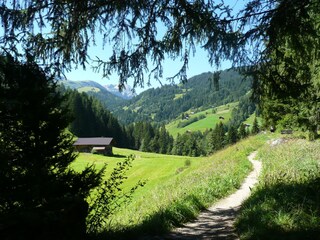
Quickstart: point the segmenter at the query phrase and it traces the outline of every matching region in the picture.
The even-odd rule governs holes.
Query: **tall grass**
[[[246,157],[253,151],[260,147],[265,143],[267,135],[259,135],[245,140],[235,145],[218,152],[210,157],[206,158],[190,158],[184,161],[182,171],[178,171],[174,170],[174,174],[169,177],[164,177],[158,176],[157,181],[152,183],[152,188],[148,187],[148,181],[143,189],[138,190],[133,197],[133,201],[122,208],[114,215],[108,221],[105,232],[101,234],[101,237],[126,238],[130,239],[143,234],[149,234],[153,235],[165,232],[169,230],[173,227],[195,218],[200,211],[239,188],[243,180],[251,169],[251,165]],[[132,172],[140,170],[133,167]],[[201,164],[196,163],[197,159]],[[144,178],[143,174],[139,177]],[[155,168],[155,172],[159,173]]]
[[[263,148],[259,155],[263,162],[263,173],[261,177],[259,185],[250,198],[246,201],[241,210],[236,225],[242,239],[320,239],[320,141],[310,142],[303,140],[292,139],[277,146],[270,146]]]

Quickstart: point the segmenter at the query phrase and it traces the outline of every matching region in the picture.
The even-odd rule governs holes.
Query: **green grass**
[[[320,141],[310,142],[306,140],[298,139],[291,139],[277,146],[267,146],[260,152],[259,157],[263,162],[263,173],[259,185],[255,190],[250,198],[244,203],[237,221],[237,228],[242,239],[320,239]]]
[[[88,86],[86,87],[82,87],[78,89],[78,92],[82,93],[83,92],[91,92],[89,91],[96,92],[100,92],[100,89],[95,87]]]
[[[189,112],[190,118],[193,118],[197,117],[201,115],[205,115],[206,117],[195,122],[182,128],[178,128],[179,121],[184,121],[179,118],[166,125],[166,128],[169,133],[175,138],[179,132],[179,134],[181,134],[189,130],[190,131],[199,131],[203,132],[207,130],[208,129],[213,128],[221,121],[218,117],[223,117],[224,118],[223,122],[228,122],[231,116],[231,112],[233,108],[237,106],[238,103],[230,103],[226,105],[219,106],[216,113],[212,113],[212,109],[205,110],[205,111],[198,112],[194,114],[190,114],[190,110]]]
[[[74,164],[74,168],[79,170],[91,162],[95,162],[98,167],[105,163],[109,164],[110,171],[117,162],[123,160],[122,156],[133,154],[136,156],[132,167],[127,174],[128,178],[124,187],[127,188],[133,185],[139,180],[147,180],[146,185],[138,190],[134,195],[133,199],[130,203],[123,207],[115,214],[109,220],[106,226],[106,232],[101,236],[106,237],[120,238],[126,236],[134,236],[144,234],[155,234],[165,232],[175,226],[192,219],[203,209],[209,206],[218,200],[236,190],[240,185],[242,181],[251,169],[251,166],[247,159],[247,155],[254,150],[262,146],[266,142],[267,135],[261,135],[250,138],[216,153],[209,157],[202,157],[196,158],[164,155],[149,153],[145,153],[117,148],[113,150],[117,157],[106,157],[95,155],[85,154],[81,154]]]
[[[175,94],[175,96],[173,100],[176,100],[182,98],[184,94]]]

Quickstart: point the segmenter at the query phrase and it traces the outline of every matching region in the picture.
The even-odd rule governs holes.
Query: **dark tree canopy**
[[[23,64],[15,61],[10,57],[0,57],[0,169],[0,239],[22,239],[20,237],[36,239],[75,239],[86,232],[85,220],[87,213],[87,204],[85,200],[93,188],[99,184],[102,172],[97,172],[91,167],[87,167],[81,172],[76,172],[70,168],[70,164],[75,160],[76,156],[73,145],[73,136],[65,131],[69,123],[68,110],[62,106],[63,99],[56,90],[56,86],[52,78],[47,78],[47,74],[33,62],[29,60]]]
[[[102,37],[104,46],[112,46],[113,52],[111,56],[107,56],[108,60],[98,60],[105,76],[113,72],[119,73],[119,82],[123,83],[130,77],[135,77],[135,84],[144,84],[143,72],[148,69],[148,57],[153,63],[154,68],[149,69],[152,76],[162,77],[162,64],[165,58],[182,58],[184,63],[178,75],[181,80],[186,80],[186,69],[189,57],[197,45],[202,46],[208,53],[210,63],[218,65],[220,60],[229,59],[237,62],[244,61],[242,64],[261,56],[265,51],[267,40],[269,49],[277,44],[282,35],[291,35],[293,41],[297,40],[297,35],[301,36],[301,31],[312,33],[308,22],[304,22],[303,29],[299,19],[305,19],[311,6],[320,4],[313,0],[254,0],[248,1],[243,10],[236,16],[232,15],[231,8],[221,1],[213,0],[200,0],[192,1],[188,0],[118,1],[110,0],[104,1],[82,0],[22,0],[10,1],[4,0],[0,7],[0,15],[4,31],[1,40],[4,50],[17,50],[16,44],[20,43],[26,49],[31,49],[41,60],[57,64],[58,70],[69,69],[72,63],[86,67],[89,58],[95,56],[88,56],[87,49],[96,43],[97,37]]]
[[[0,7],[0,17],[2,22],[3,34],[1,41],[3,50],[18,51],[17,42],[25,49],[32,50],[40,59],[47,63],[54,63],[58,70],[69,69],[73,63],[85,67],[89,58],[95,56],[88,56],[88,48],[96,43],[97,37],[102,37],[104,46],[112,46],[113,52],[111,56],[107,56],[107,60],[98,60],[98,65],[103,69],[102,74],[107,76],[112,72],[119,73],[119,82],[123,83],[130,77],[135,77],[135,84],[144,84],[143,72],[148,69],[148,57],[154,63],[149,73],[156,77],[162,77],[162,64],[165,58],[181,58],[185,61],[178,75],[181,80],[186,80],[186,69],[189,57],[194,51],[196,46],[202,46],[208,53],[210,63],[218,65],[220,60],[229,59],[238,63],[247,64],[261,58],[261,53],[267,53],[266,49],[272,49],[279,44],[283,36],[290,36],[292,43],[299,47],[301,41],[296,37],[312,34],[312,21],[299,21],[308,19],[310,8],[320,8],[317,0],[249,0],[242,11],[236,17],[230,7],[221,1],[213,0],[184,0],[122,1],[108,0],[104,1],[82,0],[19,0],[13,1],[4,0]]]
[[[246,51],[248,40],[253,42],[257,40],[261,43],[266,37],[265,31],[270,23],[270,17],[273,17],[278,1],[249,1],[246,10],[239,16],[232,16],[230,7],[226,5],[221,1],[209,0],[198,0],[194,1],[186,0],[122,1],[58,0],[24,0],[10,1],[4,0],[0,7],[0,16],[4,31],[0,41],[4,51],[18,51],[17,44],[21,44],[23,48],[31,51],[45,63],[51,63],[58,71],[69,70],[73,64],[86,66],[91,56],[88,56],[88,48],[96,43],[97,37],[102,37],[104,46],[112,46],[113,52],[111,56],[106,56],[106,60],[97,59],[97,66],[102,69],[102,75],[107,76],[114,72],[118,74],[120,86],[130,77],[134,77],[134,86],[144,84],[144,72],[148,71],[150,77],[162,77],[162,63],[166,57],[174,59],[179,58],[183,60],[183,65],[175,77],[179,77],[181,81],[186,81],[186,71],[189,57],[195,50],[195,46],[201,46],[208,52],[209,62],[218,65],[221,60],[229,59],[235,62],[244,61],[247,56],[248,52]],[[242,32],[243,28],[252,17],[257,23],[248,32]],[[303,8],[308,1],[295,1]],[[151,62],[151,69],[148,63],[149,58]],[[283,1],[288,3],[293,1]]]
[[[4,0],[0,6],[0,14],[3,30],[0,40],[2,52],[18,53],[21,49],[28,51],[37,57],[38,61],[52,66],[52,70],[60,74],[76,66],[87,67],[91,59],[95,60],[95,66],[105,78],[114,73],[118,74],[120,87],[132,77],[134,87],[150,83],[150,79],[163,77],[163,63],[166,58],[182,60],[182,66],[174,77],[183,82],[187,80],[186,72],[189,58],[194,52],[198,45],[208,52],[208,59],[211,64],[219,65],[222,60],[231,60],[235,66],[243,66],[250,67],[256,77],[254,86],[256,95],[261,96],[269,91],[274,95],[280,95],[275,90],[280,89],[286,93],[280,96],[298,97],[296,93],[299,88],[315,90],[314,88],[306,88],[307,84],[314,84],[314,75],[318,79],[316,72],[319,64],[313,59],[319,59],[319,22],[320,2],[316,0],[248,0],[239,13],[234,13],[230,7],[222,1],[210,0],[138,0],[128,1],[106,0]],[[112,47],[112,54],[100,60],[88,55],[88,49],[97,43],[101,37],[104,47]],[[273,76],[272,79],[263,80],[264,76]],[[145,79],[146,72],[150,78]],[[312,59],[312,66],[308,65]],[[310,101],[305,97],[303,101]]]
[[[89,47],[95,44],[97,37],[103,37],[103,44],[107,46],[111,45],[113,49],[112,55],[106,61],[98,60],[98,64],[103,70],[102,74],[107,76],[112,72],[118,73],[120,85],[132,76],[135,80],[135,85],[144,83],[144,71],[148,70],[148,58],[152,60],[153,66],[150,70],[150,77],[162,77],[162,64],[166,56],[174,59],[179,58],[183,59],[183,65],[177,75],[182,80],[186,80],[186,69],[189,57],[197,44],[202,45],[210,54],[209,61],[217,64],[219,59],[233,57],[232,47],[236,45],[238,33],[232,30],[230,19],[230,9],[219,1],[156,0],[152,1],[118,1],[110,0],[106,1],[72,0],[63,1],[59,0],[26,0],[13,2],[4,0],[0,8],[0,15],[4,31],[2,39],[3,49],[16,51],[16,43],[22,44],[23,48],[31,50],[43,61],[54,63],[58,70],[70,69],[72,63],[85,67],[89,58],[87,51]],[[159,30],[160,25],[163,31]]]

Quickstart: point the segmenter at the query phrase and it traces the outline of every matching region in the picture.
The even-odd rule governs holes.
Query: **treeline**
[[[257,119],[255,118],[252,126],[251,131],[248,125],[242,123],[238,128],[232,125],[230,126],[226,125],[221,122],[217,124],[214,129],[211,129],[203,133],[199,131],[191,132],[186,132],[183,134],[178,134],[175,140],[173,145],[172,154],[176,155],[197,156],[202,156],[209,155],[229,145],[234,144],[240,140],[245,138],[251,134],[257,134],[260,130]]]
[[[139,122],[137,123],[131,124],[126,127],[127,133],[131,139],[129,148],[138,150],[146,152],[152,152],[164,154],[171,154],[172,149],[174,140],[172,136],[166,131],[165,126],[162,126],[159,128],[147,122]]]
[[[66,98],[65,104],[67,104],[73,119],[72,123],[68,127],[71,133],[78,137],[110,137],[114,138],[115,146],[120,147],[127,148],[149,152],[161,153],[166,154],[170,154],[172,149],[173,139],[166,130],[164,126],[160,127],[161,128],[146,122],[142,122],[134,123],[124,126],[113,116],[113,114],[104,107],[99,100],[84,93],[80,93],[75,90],[63,90]]]
[[[228,145],[233,144],[251,134],[255,134],[259,132],[260,128],[258,124],[257,118],[255,118],[251,126],[243,123],[246,119],[250,117],[255,112],[259,114],[259,112],[252,100],[249,94],[248,94],[240,98],[238,106],[232,110],[230,121],[228,123],[224,124],[221,122],[215,126],[215,128],[207,130],[206,132],[202,133],[200,131],[192,132],[187,132],[183,134],[179,134],[175,140],[173,145],[172,154],[177,155],[198,156],[211,154],[223,148]]]
[[[74,119],[69,126],[69,130],[78,137],[94,137],[101,136],[114,138],[115,146],[149,152],[178,155],[195,156],[207,155],[212,153],[249,135],[250,133],[247,126],[241,123],[246,119],[255,111],[255,105],[251,102],[249,96],[241,97],[238,107],[232,111],[231,120],[228,124],[219,123],[214,129],[210,129],[203,133],[199,132],[187,132],[183,134],[179,134],[175,140],[166,130],[164,125],[156,125],[143,121],[130,124],[124,126],[102,105],[100,101],[84,93],[80,93],[75,90],[65,90],[66,102]],[[256,126],[253,127],[253,133],[258,132],[257,121],[255,121]],[[186,121],[192,122],[192,118]]]
[[[102,106],[101,102],[85,93],[80,93],[75,90],[66,90],[67,103],[71,113],[74,119],[69,126],[69,130],[78,137],[110,137],[114,138],[116,144],[120,147],[127,147],[127,138],[125,130],[119,123],[117,119],[107,110]]]

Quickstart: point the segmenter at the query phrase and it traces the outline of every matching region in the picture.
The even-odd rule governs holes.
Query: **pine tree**
[[[221,122],[217,124],[216,125],[214,129],[211,133],[211,136],[209,142],[209,149],[211,153],[212,153],[221,149],[225,146],[225,131],[224,126],[222,122]]]
[[[238,138],[238,136],[236,128],[234,126],[230,126],[227,134],[227,140],[229,144],[233,144],[237,142]]]
[[[240,126],[238,135],[240,139],[242,139],[246,138],[248,134],[246,128],[246,126],[243,122]]]
[[[172,154],[177,155],[183,155],[183,140],[182,135],[178,133],[173,145],[172,152]]]
[[[56,86],[52,78],[47,78],[46,72],[42,70],[31,60],[24,64],[19,63],[9,56],[0,59],[0,161],[0,223],[1,227],[0,234],[0,239],[16,239],[22,236],[27,239],[68,239],[83,238],[86,229],[85,220],[87,213],[87,204],[85,200],[90,190],[99,183],[99,174],[90,167],[79,173],[72,170],[69,165],[75,160],[76,156],[73,151],[73,137],[65,131],[69,123],[68,110],[62,106],[63,99],[56,90]]]
[[[256,134],[259,133],[260,130],[257,119],[255,116],[253,123],[252,129],[251,132],[252,134]]]

